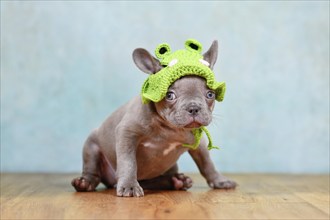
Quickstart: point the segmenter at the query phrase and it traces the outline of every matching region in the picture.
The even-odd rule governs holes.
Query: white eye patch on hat
[[[209,62],[206,61],[202,59],[198,60],[204,65],[208,67],[210,66]]]
[[[174,59],[170,61],[168,65],[170,67],[171,67],[178,63],[178,59]],[[204,65],[208,67],[210,66],[209,62],[206,61],[202,59],[198,60]]]
[[[178,63],[178,59],[174,59],[170,61],[168,65],[170,67],[171,67]]]

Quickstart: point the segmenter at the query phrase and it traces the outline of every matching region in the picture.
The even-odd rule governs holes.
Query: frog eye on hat
[[[169,53],[170,55],[171,50],[169,44],[165,43],[162,43],[164,44],[160,44],[157,48],[156,47],[155,54],[158,59],[162,59],[168,55]]]
[[[202,47],[201,43],[196,40],[192,39],[188,39],[185,43],[185,48],[190,51],[201,53],[202,51]]]

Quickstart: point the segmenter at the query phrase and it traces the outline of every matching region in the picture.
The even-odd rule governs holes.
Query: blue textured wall
[[[133,65],[131,54],[136,47],[144,47],[151,51],[160,43],[167,42],[175,49],[182,49],[185,40],[192,37],[198,39],[204,46],[206,50],[214,39],[218,39],[220,44],[219,58],[215,68],[217,79],[227,81],[227,92],[224,103],[217,103],[214,122],[210,127],[215,143],[222,146],[222,150],[211,152],[217,167],[225,172],[298,172],[329,173],[329,1],[231,2],[108,2],[78,1],[65,2],[57,1],[1,1],[1,171],[29,171],[64,172],[81,171],[81,150],[83,142],[91,130],[99,125],[112,111],[138,93],[146,76]],[[198,171],[188,154],[180,159],[181,171]]]

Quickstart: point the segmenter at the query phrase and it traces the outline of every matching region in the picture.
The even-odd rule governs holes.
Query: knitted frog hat
[[[224,98],[226,86],[224,82],[217,82],[208,62],[204,60],[201,54],[202,46],[199,42],[193,39],[188,39],[185,43],[185,50],[179,50],[172,53],[170,47],[167,43],[160,44],[155,50],[155,54],[163,68],[155,74],[150,75],[144,83],[141,91],[143,103],[154,102],[159,102],[165,97],[169,87],[177,80],[188,75],[196,75],[205,78],[207,86],[211,89],[215,91],[217,101],[222,101]],[[183,144],[184,147],[188,147],[192,149],[198,149],[203,132],[207,135],[209,142],[208,149],[217,148],[216,146],[213,146],[211,137],[206,127],[203,126],[199,128],[193,129],[192,132],[195,138],[195,143],[191,145],[187,144]]]
[[[215,80],[215,76],[213,72],[209,67],[210,64],[204,60],[201,54],[202,46],[199,42],[193,39],[190,39],[185,42],[185,50],[179,50],[172,53],[170,47],[167,43],[160,44],[155,50],[155,54],[163,67],[160,71],[154,74],[150,75],[144,83],[142,89],[142,98],[144,103],[148,103],[149,101],[158,102],[162,100],[165,97],[169,87],[177,80],[184,76],[190,75],[194,75],[202,77],[206,79],[207,86],[216,92],[216,101],[223,101],[226,87],[224,82],[218,82]]]

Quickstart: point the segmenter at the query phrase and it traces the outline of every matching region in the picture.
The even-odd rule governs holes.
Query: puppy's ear
[[[203,59],[206,61],[210,64],[209,66],[212,70],[213,68],[215,63],[216,63],[218,52],[218,41],[216,40],[214,40],[211,46],[207,52],[205,54],[204,52]]]
[[[133,57],[134,62],[139,69],[144,72],[149,74],[153,74],[161,70],[162,68],[162,67],[159,61],[154,57],[146,50],[142,48],[138,48],[134,50],[132,55]]]

